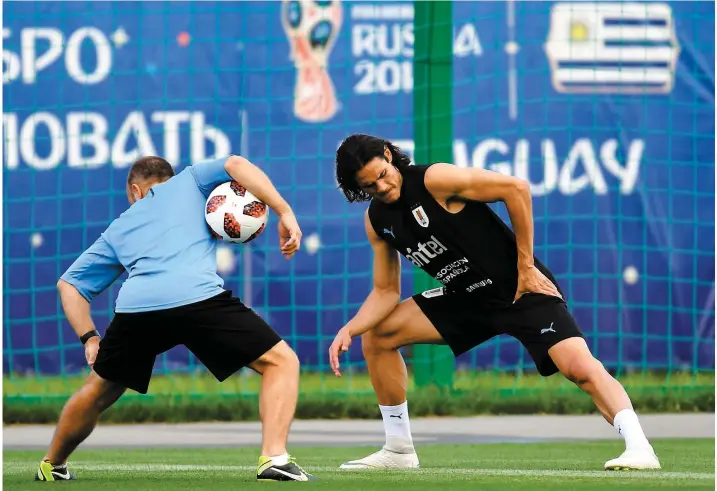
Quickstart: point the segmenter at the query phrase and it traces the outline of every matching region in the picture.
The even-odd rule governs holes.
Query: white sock
[[[284,454],[277,456],[271,456],[270,459],[272,460],[272,464],[275,465],[280,466],[288,464],[288,457],[289,459],[288,453],[285,452]]]
[[[384,447],[388,450],[399,453],[414,453],[415,451],[411,435],[407,401],[397,406],[385,406],[379,405],[383,420],[386,439],[386,443]]]
[[[641,449],[648,449],[653,450],[642,429],[636,413],[631,409],[625,409],[620,411],[615,415],[613,425],[625,440],[626,450]]]

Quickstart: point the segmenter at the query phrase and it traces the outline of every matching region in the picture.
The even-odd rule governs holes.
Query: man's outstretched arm
[[[398,306],[400,299],[400,260],[397,252],[378,236],[374,231],[366,212],[365,223],[366,234],[373,248],[373,288],[355,316],[340,330],[330,348],[330,363],[335,374],[340,376],[338,358],[341,353],[348,350],[352,339],[374,328],[382,321]]]

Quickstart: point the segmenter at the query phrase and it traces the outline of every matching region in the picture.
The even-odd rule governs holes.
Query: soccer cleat
[[[274,465],[270,457],[260,456],[257,471],[257,481],[313,481],[318,480],[314,476],[306,472],[296,463],[294,459],[290,457],[288,463],[284,465]]]
[[[662,468],[657,457],[651,448],[645,448],[647,449],[627,450],[618,457],[614,459],[607,461],[604,466],[605,470],[657,470]]]
[[[340,466],[341,469],[350,469],[354,470],[371,469],[404,469],[419,468],[419,460],[416,453],[398,453],[382,448],[382,449],[364,458],[347,462]]]
[[[45,460],[42,460],[35,475],[35,481],[53,481],[72,480],[76,480],[77,478],[75,474],[69,471],[66,463],[60,466],[56,466]]]

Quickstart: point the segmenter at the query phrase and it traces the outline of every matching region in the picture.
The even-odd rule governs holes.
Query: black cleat
[[[257,481],[313,481],[317,480],[314,476],[304,471],[301,467],[297,465],[294,459],[290,458],[288,463],[284,465],[274,465],[270,458],[262,456],[259,460],[257,471]]]
[[[35,475],[35,481],[53,481],[74,480],[78,479],[76,475],[68,470],[67,464],[56,466],[45,460],[42,460]]]

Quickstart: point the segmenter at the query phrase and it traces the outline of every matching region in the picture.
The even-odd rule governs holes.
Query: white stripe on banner
[[[557,79],[565,83],[591,82],[592,83],[668,83],[672,77],[668,70],[657,68],[623,68],[618,70],[614,69],[558,69],[555,74]]]
[[[556,62],[561,63],[576,61],[586,61],[611,62],[618,65],[625,62],[631,62],[652,63],[657,62],[672,63],[674,59],[674,48],[667,46],[644,47],[640,46],[622,46],[618,47],[604,46],[600,43],[587,43],[567,42],[565,43],[557,43],[551,46],[551,54]]]

